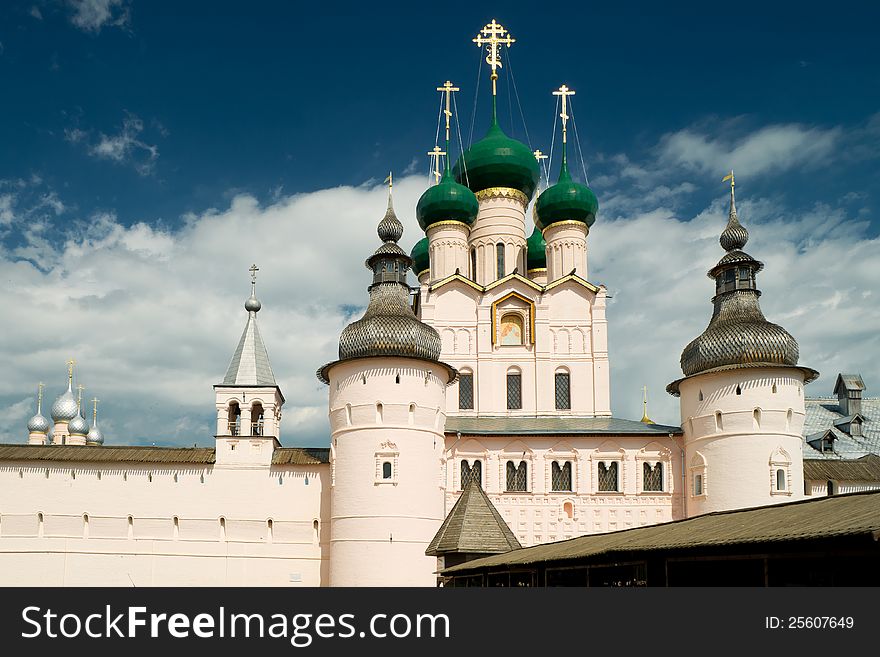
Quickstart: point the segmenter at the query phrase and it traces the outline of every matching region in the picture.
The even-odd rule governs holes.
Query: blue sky
[[[555,106],[550,92],[564,82],[577,91],[573,108],[589,178],[601,205],[591,236],[591,279],[609,286],[619,306],[609,306],[614,413],[638,418],[641,384],[650,383],[660,420],[678,422],[675,400],[666,399],[661,384],[678,377],[677,354],[709,319],[711,285],[701,273],[720,256],[716,240],[725,211],[722,175],[734,166],[742,220],[753,232],[753,255],[767,263],[762,302],[769,319],[784,324],[801,342],[803,363],[825,370],[815,391],[828,393],[837,369],[856,369],[880,391],[877,301],[871,294],[880,271],[876,253],[880,172],[880,57],[875,35],[880,10],[865,3],[604,3],[562,3],[537,12],[534,3],[334,3],[318,7],[286,2],[146,2],[139,0],[5,2],[0,10],[0,141],[0,264],[10,304],[29,295],[19,337],[0,338],[0,356],[12,375],[0,388],[0,436],[17,441],[39,379],[60,386],[67,353],[77,353],[92,391],[107,399],[106,421],[126,443],[146,440],[132,414],[145,395],[161,421],[157,442],[209,442],[213,401],[209,385],[223,372],[243,326],[248,264],[259,261],[265,311],[259,316],[274,365],[290,402],[285,428],[293,443],[325,443],[325,397],[313,379],[314,369],[331,356],[348,308],[365,302],[362,260],[374,245],[373,225],[382,212],[380,183],[390,169],[402,180],[396,206],[406,224],[405,247],[419,238],[413,216],[437,130],[438,84],[450,78],[462,89],[457,100],[466,141],[477,92],[474,139],[487,128],[490,102],[486,66],[475,89],[481,55],[470,39],[494,16],[518,39],[500,76],[499,117],[507,133],[549,151]],[[304,350],[290,335],[324,335]],[[171,390],[185,369],[192,374],[186,390]]]

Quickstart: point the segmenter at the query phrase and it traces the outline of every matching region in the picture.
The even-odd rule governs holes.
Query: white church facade
[[[566,162],[566,88],[562,86],[562,159],[558,182],[539,193],[531,217],[527,211],[538,190],[540,164],[529,148],[503,134],[494,115],[487,135],[450,163],[421,199],[415,212],[425,235],[409,255],[398,246],[403,230],[391,202],[378,227],[380,245],[365,263],[372,276],[365,315],[342,331],[337,359],[317,371],[328,392],[329,444],[315,449],[283,447],[279,428],[284,400],[256,322],[260,306],[253,281],[245,328],[223,381],[215,386],[217,422],[215,448],[119,447],[104,443],[95,410],[89,427],[73,394],[73,369],[48,421],[39,412],[28,424],[28,445],[0,445],[0,585],[434,586],[438,568],[469,558],[518,547],[675,520],[711,512],[791,501],[805,496],[804,466],[805,385],[819,374],[799,364],[795,339],[760,313],[755,275],[763,265],[742,251],[749,235],[738,221],[731,182],[730,219],[720,238],[725,254],[709,273],[716,283],[713,319],[682,355],[683,376],[667,388],[681,399],[681,428],[612,416],[605,286],[589,281],[588,242],[599,204],[590,188],[571,179]],[[494,21],[482,31],[491,57],[497,56],[498,34]],[[406,275],[412,269],[419,286],[411,288]]]

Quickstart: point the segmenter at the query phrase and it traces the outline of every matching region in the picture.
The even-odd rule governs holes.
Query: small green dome
[[[598,208],[597,198],[590,188],[586,186],[573,181],[568,170],[564,160],[558,183],[544,190],[537,200],[535,208],[535,222],[539,229],[543,230],[555,223],[562,221],[571,220],[583,222],[588,227],[592,226],[595,221]]]
[[[527,242],[527,270],[546,269],[546,244],[541,231],[536,226]]]
[[[459,182],[467,184],[474,193],[493,187],[506,187],[519,190],[531,199],[539,180],[539,165],[534,155],[525,144],[506,136],[496,122],[493,122],[485,137],[475,143],[462,154],[454,168],[455,179]]]
[[[413,270],[417,276],[430,268],[429,251],[428,252],[429,245],[427,237],[425,237],[418,241],[414,246],[410,254],[413,261]]]
[[[439,183],[431,187],[423,193],[417,204],[416,213],[419,224],[424,231],[432,225],[441,221],[458,221],[471,226],[475,220],[478,210],[478,202],[474,194],[470,189],[454,180],[447,169],[444,173]]]

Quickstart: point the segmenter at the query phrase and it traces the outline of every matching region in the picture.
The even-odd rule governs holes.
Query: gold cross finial
[[[438,87],[437,90],[442,92],[446,95],[445,103],[446,107],[444,112],[446,117],[446,140],[449,141],[450,137],[450,123],[452,114],[450,104],[451,98],[451,94],[460,90],[457,86],[456,88],[451,81],[447,80],[442,87]]]
[[[575,95],[575,91],[571,90],[564,84],[556,91],[552,91],[553,95],[561,96],[561,111],[560,116],[562,119],[562,135],[563,143],[566,143],[566,128],[569,117],[567,113],[567,97],[570,96]]]
[[[91,400],[93,404],[93,424],[96,424],[97,412],[97,405],[100,400],[98,398],[94,398]]]
[[[84,385],[80,384],[79,383],[76,387],[78,391],[78,399],[77,401],[78,405],[78,409],[81,405],[82,397],[82,393],[84,389]]]
[[[432,172],[435,177],[435,183],[439,183],[441,174],[439,167],[440,157],[448,154],[438,146],[435,146],[433,150],[427,153],[431,160],[431,164]]]
[[[492,19],[491,23],[487,24],[472,41],[480,47],[486,45],[487,53],[486,62],[491,66],[492,70],[491,76],[493,88],[493,96],[496,95],[496,81],[498,77],[496,69],[502,67],[500,56],[500,49],[502,45],[507,45],[508,49],[515,41],[505,28]]]
[[[644,395],[643,400],[643,417],[640,421],[646,424],[655,424],[653,420],[650,419],[647,413],[647,386],[643,386],[643,391]]]
[[[260,270],[259,269],[256,265],[257,264],[252,264],[252,265],[249,269],[250,274],[251,272],[252,284],[255,284],[256,278],[256,272]]]
[[[543,159],[547,159],[548,157],[547,155],[543,153],[540,149],[536,149],[533,153],[536,158],[539,162]]]
[[[68,362],[67,360],[68,370],[69,382],[72,381],[73,373],[73,369],[76,362],[75,360],[71,358]]]

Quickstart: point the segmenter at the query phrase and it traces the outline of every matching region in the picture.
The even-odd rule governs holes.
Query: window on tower
[[[470,410],[474,409],[474,380],[473,373],[466,373],[462,372],[459,377],[459,409],[464,410]]]
[[[471,280],[476,282],[477,278],[477,255],[476,248],[472,248],[470,252],[471,274]]]
[[[520,461],[518,465],[511,461],[507,461],[506,468],[506,492],[527,492],[527,465],[525,461]]]
[[[510,410],[517,410],[522,408],[522,381],[520,372],[508,372],[507,377],[507,408]]]
[[[390,480],[392,477],[392,466],[391,462],[387,461],[382,463],[382,476],[384,480]]]
[[[569,372],[557,372],[555,375],[555,405],[557,410],[569,410],[571,407],[571,399],[570,376]]]
[[[505,268],[505,245],[502,243],[498,243],[496,246],[497,261],[496,266],[496,279],[500,279],[504,276]]]

